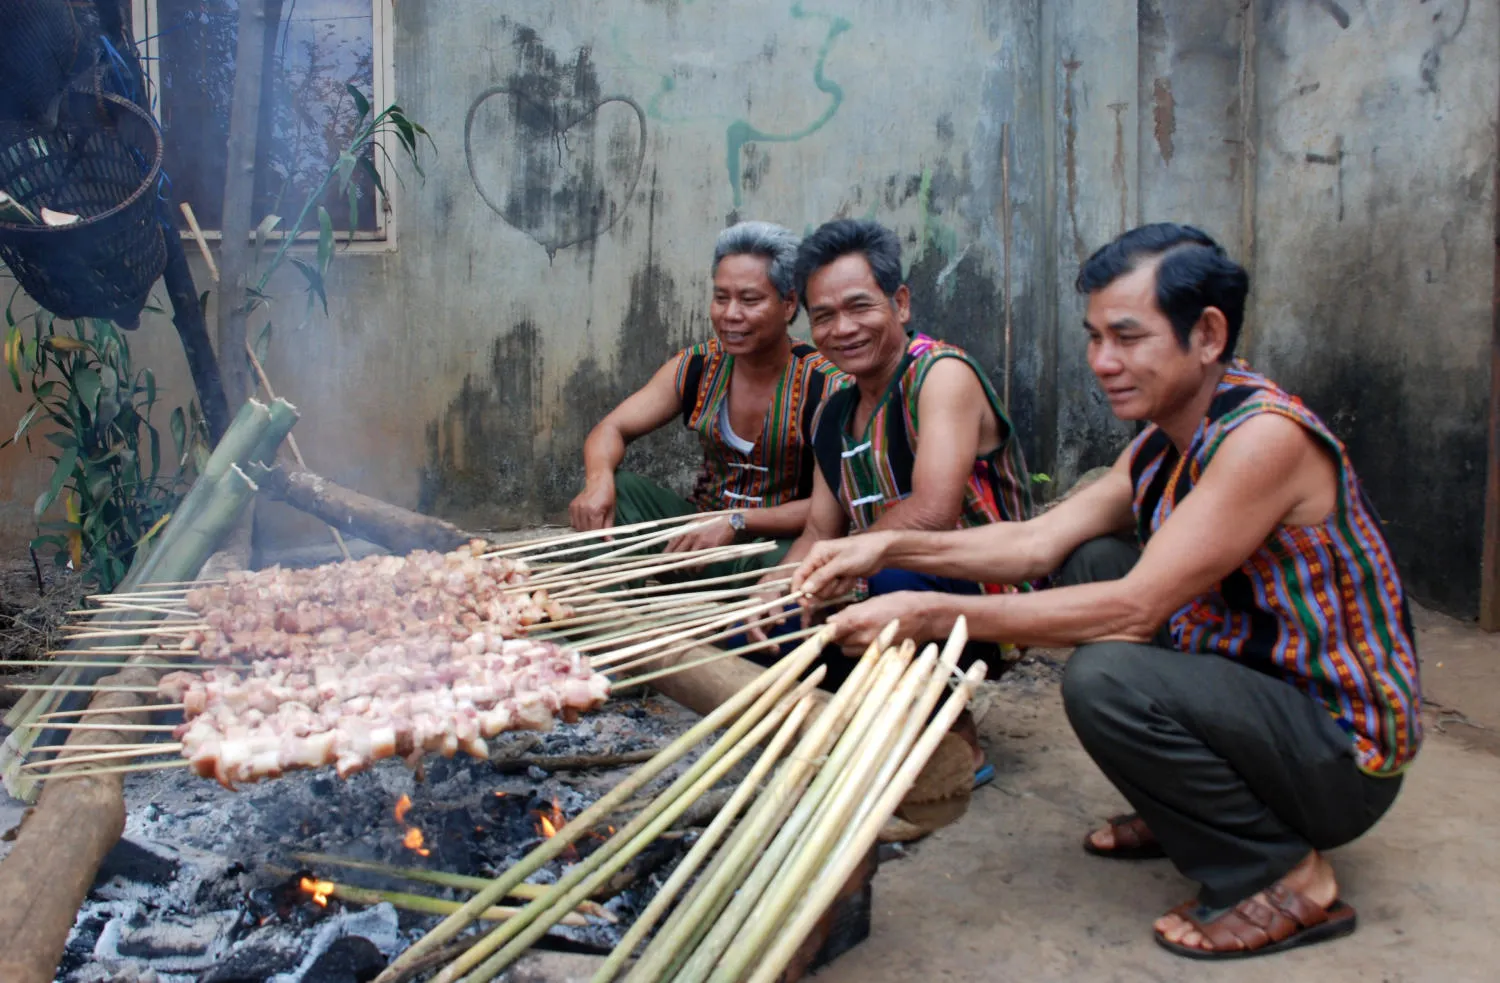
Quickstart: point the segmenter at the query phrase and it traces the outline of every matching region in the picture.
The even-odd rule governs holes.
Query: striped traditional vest
[[[1404,590],[1378,521],[1341,443],[1302,402],[1237,360],[1227,371],[1184,459],[1161,429],[1150,425],[1129,448],[1137,530],[1143,546],[1188,494],[1226,437],[1238,426],[1260,414],[1273,413],[1296,421],[1323,442],[1338,460],[1340,488],[1336,509],[1322,524],[1278,527],[1244,565],[1172,615],[1167,626],[1173,646],[1183,651],[1220,654],[1284,679],[1319,700],[1352,737],[1361,769],[1374,775],[1396,774],[1415,757],[1421,739],[1420,690],[1414,638]]]
[[[971,367],[980,380],[997,421],[1001,440],[995,450],[976,459],[965,489],[958,528],[971,527],[1002,521],[1021,521],[1029,517],[1032,507],[1029,478],[1023,456],[1001,403],[981,367],[964,350],[918,333],[910,340],[905,357],[884,397],[857,438],[849,432],[860,394],[851,385],[828,397],[820,414],[815,443],[820,470],[848,516],[852,532],[862,531],[875,523],[890,507],[910,496],[917,444],[920,438],[919,393],[930,368],[943,358],[958,358]]]
[[[733,447],[722,432],[720,411],[727,401],[734,360],[715,339],[684,351],[679,358],[675,381],[683,423],[698,434],[705,458],[691,498],[699,510],[772,507],[811,495],[814,466],[811,438],[813,421],[830,377],[839,375],[833,365],[810,345],[796,342],[782,379],[778,382],[761,434],[748,454]]]

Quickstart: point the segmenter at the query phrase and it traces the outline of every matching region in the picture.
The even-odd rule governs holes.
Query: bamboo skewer
[[[131,685],[59,684],[7,684],[0,684],[0,688],[11,689],[28,692],[131,692],[159,694],[159,689],[154,686]]]
[[[33,749],[33,754],[50,753],[60,753],[66,751],[105,751],[144,748],[160,746],[161,742],[146,742],[142,743],[101,743],[97,744],[83,743],[77,744],[47,745],[39,746]]]
[[[236,663],[202,662],[188,662],[154,663],[125,660],[106,660],[81,659],[73,660],[70,664],[77,667],[136,668],[177,670],[182,669],[216,669],[220,668],[241,671],[251,671],[254,667],[246,664]],[[55,660],[49,659],[38,659],[34,660],[6,660],[5,665],[20,666],[54,667],[60,664]],[[197,654],[189,652],[185,656],[192,656]]]
[[[150,762],[133,765],[53,771],[44,774],[29,776],[31,780],[39,782],[62,778],[111,775],[117,774],[124,775],[141,772],[189,767],[190,762],[180,759],[166,762]]]
[[[541,627],[548,631],[648,614],[654,614],[702,605],[708,606],[717,602],[789,585],[791,578],[782,578],[776,580],[720,590],[692,591],[660,598],[650,598],[635,604],[621,604],[608,609],[575,615],[568,618],[544,623]]]
[[[572,604],[579,611],[591,609],[595,606],[621,603],[621,599],[684,591],[684,583],[667,583],[627,589],[600,594],[594,598]],[[721,583],[762,577],[768,574],[788,572],[796,569],[800,564],[793,563],[758,569],[751,569],[709,578],[693,579],[690,587],[695,590],[702,587]]]
[[[615,582],[646,578],[661,570],[679,569],[690,566],[702,566],[717,561],[737,558],[749,550],[753,553],[763,552],[775,547],[774,543],[733,544],[693,551],[667,554],[659,553],[616,562],[596,571],[571,571],[562,575],[550,571],[521,583],[502,588],[503,592],[515,594],[560,588],[571,591],[600,582]]]
[[[482,554],[481,558],[486,559],[534,552],[555,546],[601,538],[608,538],[666,526],[696,521],[709,517],[729,514],[727,509],[714,512],[701,512],[616,526],[537,539],[504,547]]]
[[[22,724],[17,730],[36,729],[48,730],[52,729],[65,730],[87,730],[159,732],[171,733],[177,730],[179,725],[163,724],[159,725],[149,724],[133,724],[126,725],[103,723],[50,723],[35,722]]]
[[[178,752],[183,748],[181,743],[161,743],[156,745],[132,746],[109,752],[100,752],[67,757],[61,756],[42,761],[30,762],[21,766],[21,771],[60,767],[66,765],[107,760],[117,760],[122,758],[149,757]]]
[[[822,627],[811,627],[761,641],[751,643],[688,662],[674,665],[621,680],[611,686],[612,693],[617,693],[627,688],[639,685],[726,659],[743,655],[749,652],[775,647],[780,644],[805,639],[821,631]]]
[[[618,646],[640,644],[659,635],[676,631],[702,630],[738,613],[749,613],[757,604],[753,599],[735,604],[711,606],[706,613],[696,614],[691,618],[670,617],[652,621],[645,626],[631,626],[616,632],[575,644],[572,648],[585,654],[604,649],[613,649]]]
[[[634,644],[614,652],[608,657],[592,659],[590,664],[597,667],[625,661],[640,653],[662,645],[692,637],[704,628],[711,626],[722,626],[740,622],[747,616],[760,613],[773,607],[796,601],[802,596],[799,592],[745,606],[735,606],[729,613],[710,620],[702,626],[673,633],[660,638]]]
[[[664,543],[707,527],[719,521],[715,518],[691,523],[636,539],[623,546],[618,546],[603,553],[561,565],[550,572],[548,576],[560,576],[574,571],[604,564],[608,561],[637,551],[658,543]]]
[[[107,604],[98,608],[86,609],[76,609],[64,613],[69,616],[94,616],[124,611],[129,612],[158,613],[179,617],[196,617],[201,616],[199,612],[149,605],[119,604]]]
[[[668,554],[680,559],[585,581],[551,596],[553,600],[560,600],[611,585],[645,578],[690,567],[700,566],[712,562],[743,558],[768,552],[777,548],[775,542],[767,541],[763,543],[754,543],[681,554]]]
[[[737,693],[582,813],[467,903],[463,908],[431,931],[390,964],[377,979],[377,983],[389,983],[414,963],[453,938],[472,921],[475,913],[502,897],[512,888],[561,853],[595,823],[600,821],[707,736],[733,719],[773,687],[787,688],[794,677],[806,668],[821,649],[820,638],[815,636]],[[826,628],[823,635],[832,636]]]
[[[121,714],[176,710],[185,709],[185,703],[169,703],[167,704],[143,705],[124,707],[91,708],[74,711],[61,711],[39,715],[38,720],[58,719],[64,717],[78,717],[105,714]]]

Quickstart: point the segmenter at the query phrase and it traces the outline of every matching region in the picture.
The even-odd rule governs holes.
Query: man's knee
[[[1065,586],[1121,579],[1131,570],[1139,556],[1139,552],[1132,546],[1114,537],[1100,537],[1085,542],[1073,550],[1053,577],[1060,585]]]
[[[1096,732],[1109,720],[1119,720],[1139,699],[1139,689],[1131,683],[1131,668],[1139,654],[1133,644],[1117,642],[1101,642],[1079,646],[1066,663],[1061,684],[1061,693],[1066,713],[1075,730],[1082,735]]]

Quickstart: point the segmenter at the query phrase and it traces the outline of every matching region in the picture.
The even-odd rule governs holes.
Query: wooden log
[[[61,779],[47,784],[35,808],[21,827],[11,851],[0,865],[0,940],[0,979],[12,983],[45,983],[52,980],[78,910],[94,880],[99,864],[123,833],[125,814],[120,773]],[[77,731],[77,743],[126,745],[141,742],[137,716],[125,711],[112,719],[106,713],[95,719],[117,723],[118,731]],[[144,703],[141,694],[110,691],[95,698],[93,708],[134,708]],[[117,685],[154,686],[156,675],[148,670],[129,668],[100,681]]]
[[[405,554],[417,549],[451,551],[477,537],[448,522],[393,505],[343,487],[314,473],[275,468],[256,472],[255,476],[263,491],[297,509],[318,518],[341,533],[374,543],[398,554]]]

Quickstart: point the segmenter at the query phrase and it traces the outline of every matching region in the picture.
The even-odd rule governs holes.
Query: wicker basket
[[[153,119],[133,103],[112,94],[95,95],[70,92],[57,126],[51,129],[27,122],[0,122],[0,187],[36,215],[42,207],[81,216],[83,220],[62,228],[0,222],[0,255],[25,290],[40,305],[62,318],[98,317],[111,319],[128,328],[136,327],[150,289],[165,268],[166,254],[156,192],[162,155],[161,135]]]

